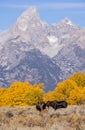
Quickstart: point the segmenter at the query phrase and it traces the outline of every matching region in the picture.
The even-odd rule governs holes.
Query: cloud
[[[85,9],[85,3],[79,2],[81,3],[64,2],[60,3],[62,2],[58,3],[60,2],[53,2],[45,3],[47,2],[39,3],[40,2],[32,4],[31,3],[27,4],[16,4],[18,5],[14,4],[8,4],[0,5],[0,8],[27,8],[31,6],[35,6],[39,8],[43,9],[47,8],[45,9],[73,9],[73,8],[77,9],[81,8]]]
[[[31,5],[20,5],[16,4],[18,5],[14,4],[2,4],[4,5],[0,5],[0,8],[26,8],[30,6]]]
[[[85,4],[83,3],[68,3],[62,2],[64,3],[60,3],[54,2],[56,3],[46,3],[39,6],[42,8],[51,8],[56,9],[54,8],[59,9],[70,8],[68,9],[75,8],[85,8]]]

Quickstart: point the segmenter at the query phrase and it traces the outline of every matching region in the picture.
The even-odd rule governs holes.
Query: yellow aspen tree
[[[70,95],[68,99],[68,103],[72,105],[78,105],[85,104],[85,87],[77,87],[71,91],[70,94]]]
[[[57,84],[56,88],[54,90],[54,96],[55,96],[57,100],[66,100],[66,102],[69,97],[70,93],[77,85],[73,80],[68,79],[66,80],[65,80]]]

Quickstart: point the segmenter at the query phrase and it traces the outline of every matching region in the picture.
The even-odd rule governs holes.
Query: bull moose
[[[67,106],[67,102],[65,101],[59,101],[56,100],[52,101],[47,101],[46,106],[48,107],[52,106],[51,107],[56,110],[57,109],[62,108],[66,108]]]

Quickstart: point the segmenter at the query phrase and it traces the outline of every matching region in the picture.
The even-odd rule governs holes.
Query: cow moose
[[[42,101],[39,101],[36,105],[36,109],[41,112],[42,110],[46,109],[46,103]]]

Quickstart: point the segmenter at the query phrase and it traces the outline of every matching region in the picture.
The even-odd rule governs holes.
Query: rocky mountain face
[[[40,19],[37,9],[35,7],[31,7],[22,14],[21,15],[17,20],[15,24],[11,26],[8,30],[1,32],[0,33],[0,82],[1,86],[7,86],[12,82],[16,80],[20,80],[22,81],[27,80],[31,82],[31,83],[35,83],[44,82],[46,91],[53,89],[55,87],[56,83],[68,77],[69,75],[78,70],[85,71],[85,28],[82,28],[77,25],[73,24],[68,18],[66,18],[62,20],[57,23],[50,25]]]
[[[39,50],[35,49],[31,50],[27,52],[24,52],[24,57],[21,58],[23,59],[18,60],[18,56],[16,57],[15,65],[13,64],[15,66],[7,68],[8,66],[3,67],[2,69],[1,67],[1,72],[0,79],[2,79],[1,81],[4,85],[4,86],[8,85],[15,80],[23,81],[27,80],[33,84],[36,83],[43,83],[45,84],[45,88],[46,92],[48,89],[49,91],[49,86],[53,87],[51,88],[50,89],[51,89],[55,86],[56,86],[56,84],[59,80],[59,76],[61,71],[59,67],[54,64],[50,58],[46,55],[42,55],[42,54]],[[16,62],[17,60],[18,62],[17,64]],[[5,81],[3,80],[4,78],[5,80]],[[2,77],[3,75],[3,79]]]

